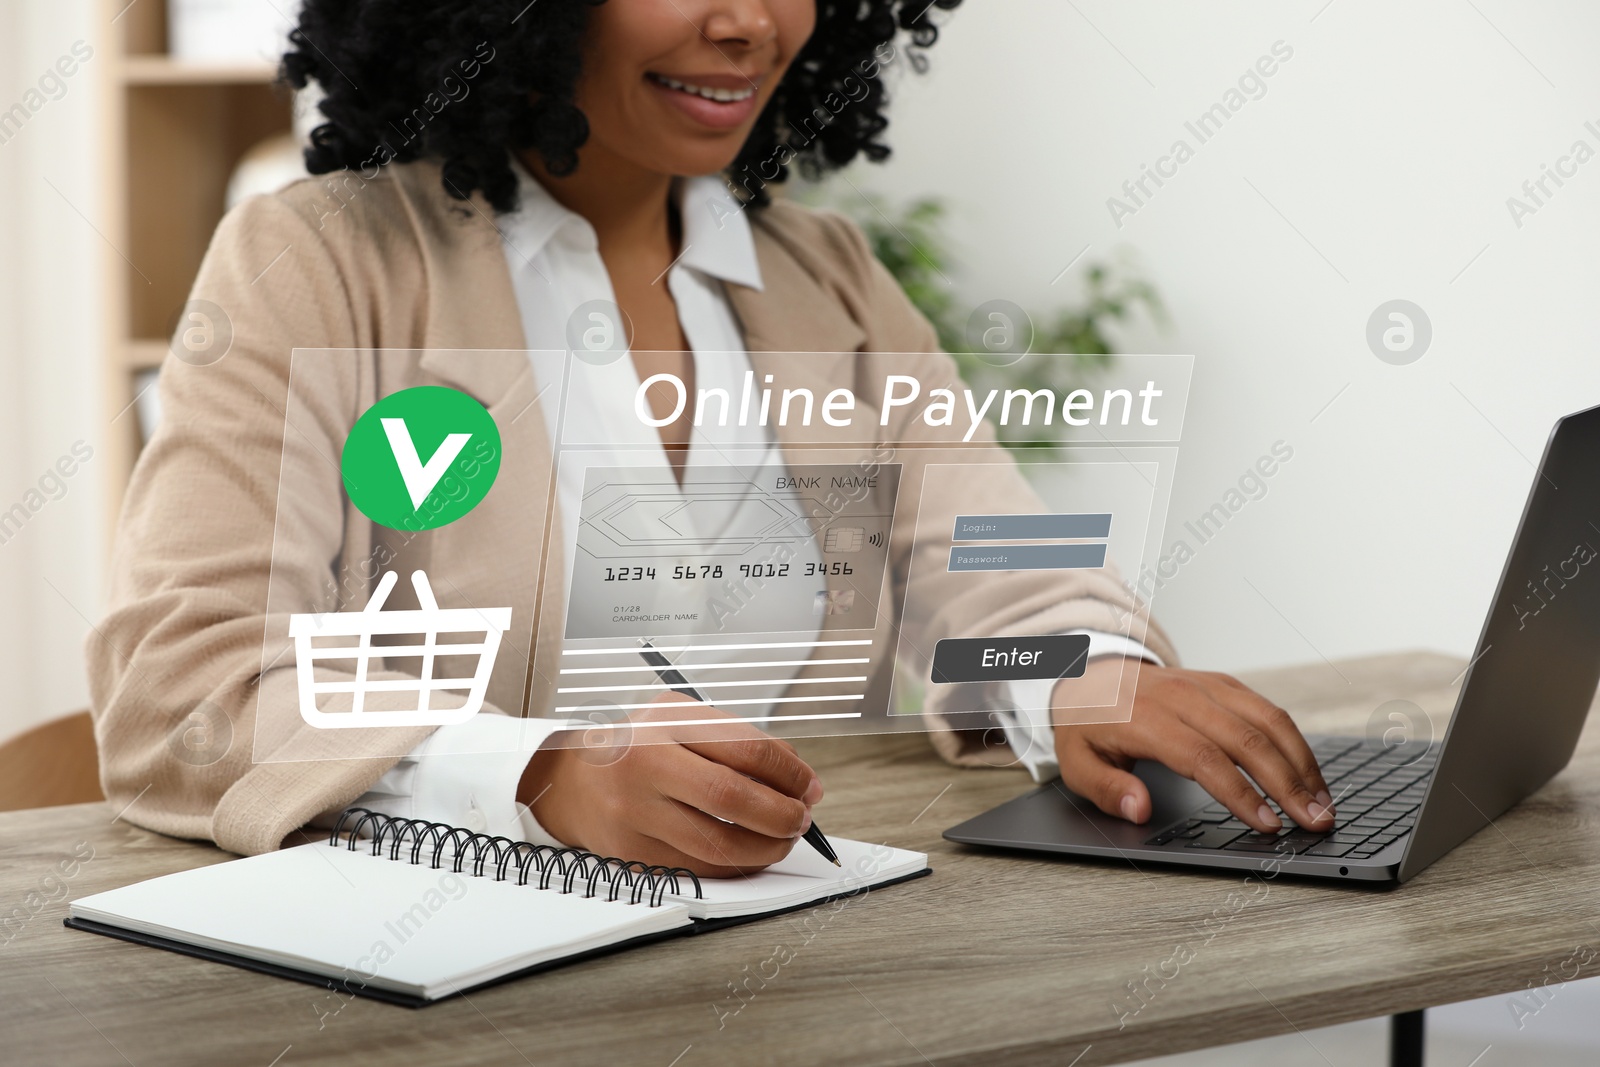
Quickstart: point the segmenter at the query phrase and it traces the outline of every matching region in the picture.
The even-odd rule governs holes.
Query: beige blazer
[[[532,620],[540,594],[540,557],[529,543],[550,516],[549,444],[524,346],[524,330],[490,209],[479,198],[466,205],[444,195],[435,165],[391,166],[372,182],[345,181],[335,196],[323,182],[305,181],[241,205],[220,222],[192,293],[222,309],[232,325],[231,350],[205,367],[167,357],[160,381],[161,423],[133,472],[115,546],[108,614],[86,643],[103,790],[128,820],[170,835],[206,839],[245,855],[271,850],[316,816],[354,801],[429,729],[316,730],[296,713],[295,656],[287,638],[287,614],[364,605],[378,557],[403,574],[418,566],[451,574],[448,589],[435,584],[441,607],[511,603],[515,618]],[[849,386],[862,399],[880,397],[886,366],[928,382],[955,382],[955,366],[937,347],[936,336],[850,222],[780,201],[751,220],[765,290],[727,287],[758,375],[786,352],[818,353],[804,368],[820,390]],[[399,539],[347,505],[336,464],[355,418],[381,394],[418,384],[443,384],[470,393],[498,417],[506,453],[545,457],[502,472],[490,496],[465,519],[427,534]],[[997,574],[979,592],[939,597],[904,628],[924,648],[940,638],[1092,628],[1115,630],[1134,605],[1114,573]],[[1032,493],[1001,449],[985,436],[992,464],[981,479],[931,479],[917,503],[928,525],[948,530],[955,514],[1010,510]],[[969,765],[1012,762],[991,736],[948,729],[942,692],[927,698],[932,740],[943,757]],[[536,676],[525,694],[525,647],[490,682],[487,711],[550,708],[549,678]],[[360,349],[364,356],[324,360],[297,382],[295,416],[285,428],[292,349]],[[559,586],[547,582],[536,642],[559,641]],[[901,585],[912,562],[912,530],[897,528],[890,547],[894,581]],[[918,439],[920,422],[909,415],[880,430],[872,412],[859,419],[888,441]],[[902,450],[902,491],[924,485],[918,457]],[[1175,652],[1154,626],[1134,634],[1171,663]],[[378,349],[416,349],[414,359],[378,359]],[[862,352],[909,353],[892,361],[856,359]],[[460,349],[499,350],[484,358],[451,357]]]

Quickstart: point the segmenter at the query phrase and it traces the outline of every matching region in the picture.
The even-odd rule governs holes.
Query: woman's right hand
[[[783,859],[811,824],[811,809],[824,795],[818,776],[787,742],[769,736],[755,726],[670,691],[655,698],[658,702],[690,705],[693,719],[728,717],[727,725],[619,727],[617,745],[598,749],[547,745],[534,754],[519,785],[518,800],[528,805],[538,822],[558,840],[603,855],[689,869],[702,876],[725,877],[751,873]],[[634,718],[633,722],[686,717],[682,708],[657,708]]]

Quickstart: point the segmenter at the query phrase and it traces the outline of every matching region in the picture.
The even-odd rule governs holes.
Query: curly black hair
[[[327,121],[314,129],[304,160],[312,174],[360,168],[370,179],[384,163],[430,158],[442,163],[445,190],[462,201],[479,189],[497,212],[515,210],[517,185],[507,151],[535,150],[553,174],[571,174],[589,131],[587,119],[573,101],[580,70],[580,45],[592,8],[605,0],[480,0],[452,3],[435,0],[306,0],[282,63],[282,78],[298,89],[315,80],[326,94],[320,108]],[[888,124],[881,69],[897,59],[896,37],[906,32],[910,65],[921,71],[939,30],[927,17],[930,9],[954,10],[962,0],[817,0],[816,30],[790,67],[726,176],[742,198],[755,207],[767,204],[766,184],[785,181],[796,162],[810,176],[845,165],[860,155],[879,162],[890,154],[880,137]]]

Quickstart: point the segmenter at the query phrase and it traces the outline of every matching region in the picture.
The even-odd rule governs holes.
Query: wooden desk
[[[358,999],[322,1019],[337,1003],[313,988],[62,928],[65,899],[47,905],[0,948],[0,1059],[17,1064],[385,1064],[613,1064],[694,1067],[705,1064],[1096,1064],[1225,1043],[1523,989],[1600,940],[1600,747],[1592,721],[1572,766],[1548,787],[1397,892],[1276,881],[1206,939],[1203,923],[1227,915],[1242,878],[982,853],[943,842],[939,831],[1031,787],[1021,772],[955,770],[936,760],[921,737],[838,739],[803,744],[830,788],[818,818],[832,832],[929,852],[933,877],[824,910],[807,930],[796,915],[591,962],[414,1011]],[[220,852],[138,830],[99,804],[0,815],[0,913],[22,905],[80,840],[95,850],[70,883],[71,898],[223,858]],[[1251,675],[1247,680],[1293,710],[1308,730],[1360,731],[1379,702],[1405,696],[1443,720],[1462,662],[1437,655],[1411,654],[1339,663],[1343,679],[1325,664]],[[1159,968],[1184,941],[1195,954],[1120,1031],[1112,1001],[1127,1001],[1125,984]],[[767,963],[781,944],[795,953],[785,965]],[[743,1004],[729,989],[749,978]]]

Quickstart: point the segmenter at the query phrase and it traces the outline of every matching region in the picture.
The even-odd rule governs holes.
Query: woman
[[[406,383],[450,382],[483,399],[538,398],[524,369],[476,371],[446,351],[561,348],[570,313],[594,300],[621,306],[634,382],[667,373],[693,386],[702,353],[755,361],[771,349],[905,353],[924,374],[955,376],[927,326],[847,222],[769,199],[795,162],[821,169],[885,156],[883,66],[935,39],[928,8],[953,9],[960,0],[555,0],[403,5],[307,0],[284,69],[296,87],[316,81],[327,94],[306,162],[330,182],[306,182],[244,204],[221,223],[193,291],[230,317],[235,350],[207,367],[169,359],[162,375],[163,421],[135,471],[117,547],[111,612],[88,649],[106,792],[132,821],[248,854],[274,848],[304,824],[355,801],[460,825],[723,875],[771,864],[790,850],[823,792],[816,775],[790,746],[741,724],[736,744],[677,733],[675,743],[633,746],[620,760],[586,759],[582,749],[528,745],[526,720],[481,714],[462,727],[311,731],[292,716],[295,668],[273,641],[285,612],[326,611],[385,535],[349,506],[331,461],[384,372],[377,359],[325,371],[304,410],[285,412],[292,349],[427,350],[403,366]],[[1137,758],[1156,758],[1201,782],[1255,829],[1280,824],[1241,766],[1301,825],[1331,825],[1328,790],[1304,741],[1284,712],[1227,677],[1178,669],[1164,637],[1153,626],[1138,645],[1100,649],[1146,656],[1128,723],[1047,729],[1043,764],[1108,812],[1139,822],[1150,817],[1150,796],[1128,769]],[[435,531],[404,548],[458,569],[466,603],[507,588],[518,613],[530,614],[537,568],[504,580],[497,557],[526,554],[513,532],[539,512],[495,520],[490,499],[472,536]],[[1028,617],[1043,632],[1108,630],[1134,606],[1109,572],[1080,572]],[[996,763],[988,737],[934,732],[940,753],[960,764]],[[199,758],[179,743],[198,709],[233,740]],[[692,443],[683,419],[653,441],[680,474]],[[972,625],[1015,623],[1023,596],[1009,596]],[[1114,654],[1091,661],[1086,683],[1121,670]],[[691,216],[695,196],[728,196],[706,217]],[[491,690],[491,704],[515,714],[519,695]],[[841,357],[830,372],[847,378],[866,363]],[[544,498],[532,482],[500,500]]]

